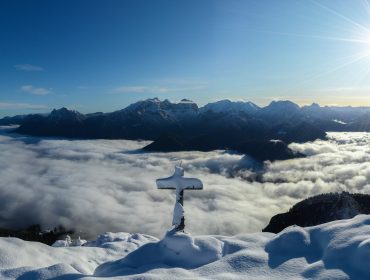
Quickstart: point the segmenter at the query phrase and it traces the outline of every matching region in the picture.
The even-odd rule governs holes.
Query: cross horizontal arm
[[[157,186],[158,189],[176,189],[176,187],[163,187]]]
[[[204,188],[201,186],[202,187],[198,186],[188,186],[182,189],[187,190],[201,190]]]
[[[165,178],[163,179],[158,179],[156,180],[157,188],[160,189],[176,189],[176,181],[175,181],[171,178]]]
[[[181,189],[203,189],[203,185],[201,181],[199,179],[195,178],[181,178],[180,182]]]

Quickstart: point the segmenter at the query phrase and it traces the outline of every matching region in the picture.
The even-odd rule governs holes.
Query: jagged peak
[[[302,108],[305,109],[321,109],[322,107],[317,103],[313,102],[312,104],[303,106]]]
[[[72,118],[82,118],[85,116],[79,112],[75,110],[70,110],[65,107],[61,107],[63,108],[57,109],[54,108],[48,116],[49,118],[53,118],[53,119],[57,118],[61,119]]]
[[[187,99],[183,99],[178,102],[172,102],[167,99],[163,100],[163,101],[156,97],[155,98],[151,98],[139,101],[130,105],[124,109],[116,112],[121,113],[138,114],[142,115],[146,112],[152,115],[154,114],[158,114],[169,117],[174,118],[180,118],[191,115],[192,117],[198,113],[198,108],[197,104],[192,101]]]
[[[71,110],[65,107],[60,107],[62,108],[56,109],[54,108],[51,112],[50,114],[60,114],[67,113],[82,114],[80,113],[79,112],[75,110]]]
[[[300,108],[299,105],[289,100],[273,100],[267,107],[288,106],[299,108]]]
[[[241,101],[233,101],[229,99],[223,99],[217,101],[206,104],[202,109],[203,111],[207,111],[211,110],[215,112],[227,112],[234,111],[238,112],[242,111],[251,112],[256,111],[260,109],[261,108],[252,102],[248,101],[247,102]]]
[[[184,98],[182,99],[181,99],[179,103],[195,103],[195,102],[189,99]]]
[[[134,105],[149,104],[172,104],[189,103],[196,103],[191,100],[185,98],[180,100],[180,102],[173,102],[168,99],[164,99],[163,101],[160,99],[156,97],[152,98],[150,98],[138,101],[129,105],[128,107],[130,107]]]

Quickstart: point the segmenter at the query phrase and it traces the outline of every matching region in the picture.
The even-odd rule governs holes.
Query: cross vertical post
[[[184,215],[182,215],[180,223],[176,228],[177,231],[183,231],[185,227],[185,219]],[[178,203],[180,203],[182,207],[184,206],[183,202],[184,196],[184,190],[182,190],[179,192]]]

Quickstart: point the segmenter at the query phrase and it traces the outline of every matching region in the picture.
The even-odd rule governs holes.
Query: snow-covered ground
[[[106,279],[266,279],[370,279],[370,215],[359,215],[352,219],[337,221],[309,228],[290,227],[279,234],[259,233],[241,234],[233,237],[221,236],[200,236],[194,237],[189,234],[168,232],[162,240],[142,234],[114,233],[106,233],[82,247],[63,247],[55,248],[35,242],[27,242],[12,238],[0,238],[0,279],[53,279],[64,280],[101,278]]]

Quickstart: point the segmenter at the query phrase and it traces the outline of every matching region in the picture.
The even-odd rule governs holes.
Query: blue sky
[[[0,3],[0,116],[34,112],[44,112],[64,106],[84,112],[109,111],[120,109],[137,100],[155,97],[176,101],[182,98],[188,98],[202,104],[224,98],[250,100],[264,106],[275,99],[289,99],[301,104],[311,103],[349,105],[370,105],[370,4],[365,0],[319,0],[315,1],[283,0],[229,0],[145,1],[141,0],[121,1],[110,0],[102,1],[82,0],[51,1],[5,0]]]

